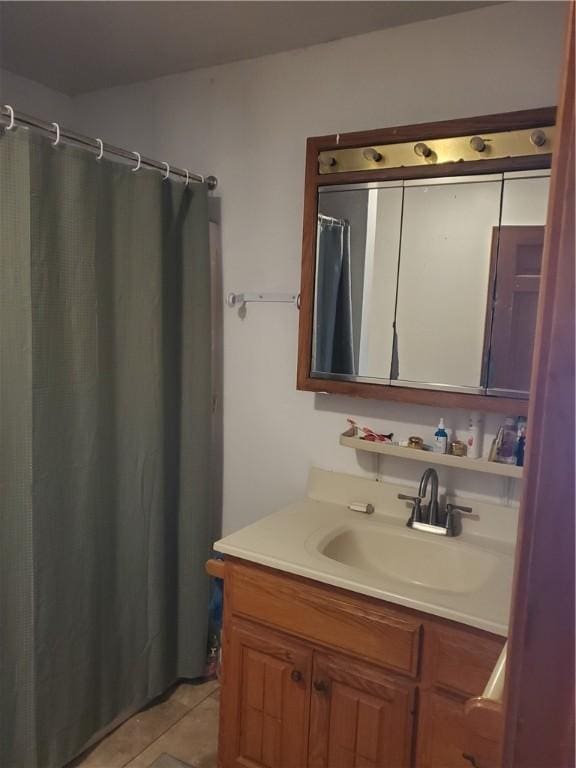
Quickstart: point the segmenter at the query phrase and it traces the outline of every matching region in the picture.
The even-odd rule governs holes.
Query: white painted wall
[[[10,104],[16,110],[50,121],[57,121],[68,127],[73,120],[73,100],[66,95],[38,83],[14,74],[5,70],[0,69],[0,104]]]
[[[306,136],[436,120],[550,105],[556,103],[563,35],[564,6],[555,2],[506,4],[305,49],[86,95],[75,100],[75,127],[104,139],[195,170],[218,175],[222,201],[224,292],[247,290],[296,291],[299,285],[305,148]],[[224,530],[230,532],[303,495],[309,465],[371,475],[376,471],[375,459],[337,446],[348,415],[402,437],[417,433],[428,439],[442,414],[450,427],[465,428],[468,414],[303,393],[295,390],[298,315],[290,305],[250,305],[245,320],[226,308],[224,332]],[[503,481],[456,472],[440,479],[460,490],[502,497],[507,489]],[[420,471],[406,462],[388,460],[380,466],[389,476],[415,483]],[[488,433],[494,433],[499,417],[489,418]]]

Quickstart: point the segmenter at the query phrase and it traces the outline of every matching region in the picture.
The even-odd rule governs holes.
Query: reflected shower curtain
[[[317,231],[317,269],[316,284],[314,370],[318,372],[329,372],[343,374],[355,374],[352,310],[350,247],[350,227],[348,223],[336,223],[324,221],[319,217]]]
[[[211,498],[208,442],[211,428],[210,275],[206,188],[162,181],[159,173],[131,170],[74,148],[54,148],[47,139],[20,129],[0,135],[0,767],[5,768],[54,768],[68,762],[98,731],[162,693],[176,678],[200,676],[205,655],[208,584],[202,568],[211,546]]]

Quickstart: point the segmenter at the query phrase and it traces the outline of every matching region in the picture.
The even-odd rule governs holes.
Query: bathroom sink
[[[483,587],[490,579],[498,568],[499,562],[498,556],[487,550],[467,544],[460,539],[447,539],[406,529],[398,529],[376,523],[362,522],[341,527],[323,537],[317,546],[318,552],[323,556],[359,571],[432,590],[457,593],[473,592]]]

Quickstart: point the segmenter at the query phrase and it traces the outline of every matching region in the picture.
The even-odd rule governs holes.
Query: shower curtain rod
[[[210,190],[214,190],[217,186],[218,180],[214,175],[205,177],[200,174],[190,172],[185,169],[172,167],[167,163],[154,160],[143,156],[136,152],[117,147],[104,142],[100,139],[91,138],[67,129],[61,129],[57,123],[48,122],[12,109],[9,105],[5,105],[0,108],[0,128],[9,129],[18,125],[40,131],[49,135],[56,140],[79,146],[96,152],[99,160],[104,154],[116,156],[128,161],[137,162],[137,168],[146,167],[163,172],[166,176],[177,177],[185,181],[205,182]]]

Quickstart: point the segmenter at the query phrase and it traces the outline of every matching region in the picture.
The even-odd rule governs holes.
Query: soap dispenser
[[[438,453],[447,454],[448,437],[443,418],[441,418],[437,429],[434,435],[433,452]]]

